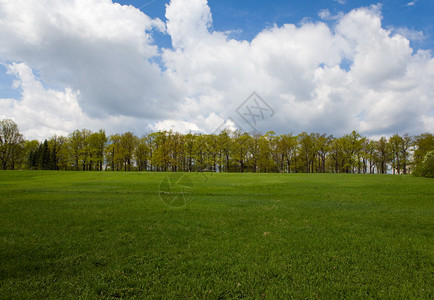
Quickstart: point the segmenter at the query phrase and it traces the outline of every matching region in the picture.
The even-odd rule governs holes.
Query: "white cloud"
[[[234,110],[253,89],[264,97],[277,112],[273,119],[263,122],[264,130],[289,131],[299,132],[303,130],[322,131],[340,134],[356,129],[368,133],[376,132],[389,133],[396,131],[417,131],[426,126],[419,120],[426,112],[424,108],[434,106],[424,100],[424,96],[432,92],[433,88],[421,84],[422,78],[411,70],[418,68],[424,75],[429,75],[429,69],[414,63],[418,60],[432,61],[431,55],[418,58],[410,47],[409,40],[402,35],[383,28],[381,22],[381,6],[372,6],[336,16],[337,24],[334,29],[323,23],[304,23],[299,27],[289,24],[264,30],[250,42],[232,40],[221,33],[202,30],[199,35],[189,35],[190,46],[183,45],[163,52],[163,58],[167,67],[176,71],[180,81],[184,80],[192,96],[198,92],[191,119],[199,113],[208,114],[214,110],[227,117],[238,117]],[[209,17],[201,21],[200,29],[209,28]],[[350,61],[350,70],[339,67],[344,60]],[[178,28],[182,26],[169,18],[168,26]],[[187,1],[177,0],[177,4],[189,5]],[[407,109],[413,101],[420,104]],[[434,77],[428,76],[424,80],[432,81]],[[402,89],[408,89],[404,98]],[[191,18],[202,14],[196,12]],[[208,8],[202,13],[208,15]],[[190,115],[187,109],[183,115]]]
[[[185,133],[192,132],[201,132],[200,128],[195,124],[190,122],[171,120],[163,120],[165,121],[160,121],[153,125],[150,125],[149,128],[154,131],[170,131],[170,130],[185,134]]]
[[[30,68],[24,63],[14,63],[7,66],[9,72],[17,77],[13,85],[22,90],[22,94],[20,99],[0,99],[0,119],[13,119],[19,126],[20,130],[27,139],[37,139],[41,141],[53,135],[67,135],[77,129],[87,128],[95,131],[101,129],[106,129],[110,133],[132,131],[138,131],[148,126],[134,118],[126,116],[110,116],[102,118],[91,118],[85,114],[80,106],[80,93],[69,88],[59,91],[44,87],[42,83],[35,76]]]
[[[396,28],[392,27],[391,30],[395,33],[401,35],[407,39],[411,41],[416,41],[420,42],[424,40],[425,38],[424,34],[422,31],[418,31],[414,30],[404,27],[400,27]]]
[[[322,9],[318,14],[319,17],[323,20],[329,21],[334,20],[338,20],[340,19],[345,15],[341,12],[337,13],[336,15],[332,15],[328,9]]]
[[[168,106],[176,106],[178,90],[167,75],[162,73],[159,66],[149,61],[159,55],[159,48],[152,44],[151,30],[165,31],[165,25],[160,19],[152,19],[131,6],[122,6],[107,0],[77,0],[69,1],[43,0],[35,2],[21,0],[1,1],[0,36],[1,41],[0,56],[2,61],[24,62],[34,70],[38,71],[44,82],[49,85],[67,87],[80,92],[80,105],[85,113],[98,117],[112,115],[132,115],[150,118],[157,116],[164,116]],[[161,99],[165,99],[165,103],[160,105]]]
[[[274,117],[260,121],[256,128],[261,131],[291,132],[312,131],[342,134],[356,129],[367,135],[390,134],[397,132],[415,133],[432,130],[434,103],[434,60],[430,52],[412,49],[409,42],[424,34],[405,29],[384,28],[381,21],[381,5],[362,8],[332,16],[329,11],[319,12],[320,17],[325,20],[334,20],[335,26],[319,22],[305,22],[298,26],[288,24],[266,28],[251,41],[230,39],[231,33],[212,31],[212,13],[205,0],[172,0],[166,9],[167,24],[157,19],[152,19],[133,7],[121,6],[108,0],[39,1],[35,3],[18,1],[0,3],[0,61],[24,62],[9,65],[10,70],[18,77],[19,86],[23,91],[22,99],[0,99],[2,117],[13,117],[29,136],[48,136],[57,130],[66,132],[85,127],[93,129],[106,128],[110,133],[131,130],[139,134],[148,129],[207,132],[212,132],[225,122],[228,127],[240,126],[246,130],[252,130],[237,112],[237,108],[255,90],[275,111]],[[173,49],[159,49],[152,41],[153,29],[170,34]],[[151,62],[154,58],[161,59],[164,68]],[[38,79],[31,71],[38,71]]]
[[[206,0],[172,1],[166,7],[166,18],[168,19],[167,30],[171,37],[174,47],[179,48],[193,46],[193,43],[199,39],[207,38],[208,30],[212,23],[212,19],[211,12]]]
[[[330,11],[328,9],[324,9],[322,10],[318,13],[318,15],[319,17],[324,20],[328,20],[332,18]]]
[[[34,138],[42,139],[46,133],[52,134],[65,135],[70,131],[75,129],[76,123],[83,123],[84,115],[78,103],[79,93],[70,89],[61,92],[49,89],[45,89],[39,81],[34,76],[31,69],[24,63],[18,64],[14,63],[8,66],[9,73],[14,74],[18,79],[14,82],[15,87],[23,89],[22,98],[18,100],[12,99],[0,99],[0,112],[7,112],[7,114],[0,113],[0,118],[11,118],[16,121],[25,135]]]
[[[388,31],[382,28],[380,18],[377,14],[377,10],[365,9],[360,9],[351,12],[342,18],[337,28],[337,32],[346,38],[352,45],[352,58],[354,62],[352,69],[352,75],[356,77],[360,83],[365,84],[369,87],[380,84],[388,80],[397,78],[405,74],[406,67],[406,63],[410,61],[412,54],[412,50],[409,46],[409,41],[401,35],[393,35]]]

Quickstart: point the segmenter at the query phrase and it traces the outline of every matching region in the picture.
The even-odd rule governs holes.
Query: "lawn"
[[[234,298],[314,298],[434,298],[434,183],[432,179],[387,175],[305,174],[173,174],[163,173],[20,171],[0,171],[0,298],[10,299],[43,298],[63,299],[92,298],[151,298],[160,299],[207,298],[211,299]]]

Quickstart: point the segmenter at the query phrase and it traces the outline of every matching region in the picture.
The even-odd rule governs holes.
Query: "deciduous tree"
[[[7,119],[0,121],[0,162],[3,170],[10,168],[15,170],[15,164],[21,153],[24,146],[24,140],[22,135],[19,131],[17,124],[13,120]]]

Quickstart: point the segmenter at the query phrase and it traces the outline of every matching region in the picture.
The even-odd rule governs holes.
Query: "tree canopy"
[[[19,132],[17,124],[10,120],[3,120],[0,124],[0,161],[3,169],[29,169],[97,171],[109,170],[114,171],[135,171],[234,172],[331,173],[381,173],[406,174],[418,169],[425,170],[431,166],[432,154],[426,155],[434,150],[434,141],[433,134],[427,133],[412,137],[406,134],[402,135],[395,134],[389,138],[382,137],[377,140],[372,140],[362,136],[355,131],[340,137],[324,134],[303,132],[297,135],[289,134],[277,135],[273,132],[268,132],[262,135],[253,135],[239,131],[224,130],[217,134],[208,134],[192,133],[182,134],[171,131],[152,132],[139,137],[130,132],[107,136],[104,130],[93,132],[86,129],[76,130],[67,136],[54,136],[42,142],[25,140]],[[421,168],[423,163],[429,167]]]

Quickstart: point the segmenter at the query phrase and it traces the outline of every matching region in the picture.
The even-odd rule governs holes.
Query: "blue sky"
[[[5,0],[0,3],[0,119],[11,118],[16,122],[27,138],[45,139],[54,134],[65,135],[79,128],[106,129],[109,134],[132,131],[138,135],[157,130],[191,131],[209,133],[224,127],[262,132],[272,130],[279,133],[319,132],[339,135],[356,130],[369,137],[399,133],[416,134],[434,129],[434,0],[361,1],[339,0],[306,1],[212,0],[119,0],[114,3],[109,0],[41,0],[36,2]],[[240,107],[254,91],[276,112],[272,117],[262,120],[256,128],[249,127],[238,112],[249,107]]]

